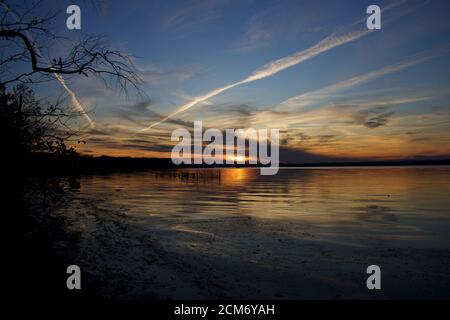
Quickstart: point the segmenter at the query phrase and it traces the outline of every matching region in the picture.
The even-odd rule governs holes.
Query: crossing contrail
[[[195,98],[191,101],[183,105],[176,111],[157,122],[139,131],[140,132],[144,132],[182,112],[186,111],[194,106],[218,95],[223,92],[233,88],[242,84],[248,83],[269,77],[281,71],[305,61],[333,48],[358,39],[364,36],[370,32],[369,30],[361,30],[341,36],[337,36],[333,35],[329,36],[310,48],[296,53],[290,56],[273,61],[256,70],[250,75],[242,80],[211,91],[204,95]]]
[[[173,113],[143,129],[139,130],[139,132],[145,132],[178,114],[183,112],[203,102],[237,86],[259,80],[273,75],[288,68],[310,59],[322,53],[365,36],[372,31],[365,29],[360,30],[343,35],[338,35],[335,33],[327,37],[315,45],[307,49],[269,63],[254,72],[246,78],[240,81],[215,89],[204,95],[196,97],[192,100],[181,106]],[[393,9],[401,5],[407,1],[403,0],[398,0],[390,3],[381,10],[385,12]],[[351,27],[360,22],[358,19],[357,23],[352,23]]]

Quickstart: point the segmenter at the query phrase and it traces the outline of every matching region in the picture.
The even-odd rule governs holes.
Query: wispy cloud
[[[395,113],[396,112],[385,112],[378,115],[371,117],[367,119],[363,122],[364,126],[368,127],[369,128],[376,128],[381,126],[386,125],[389,120]]]
[[[316,15],[314,14],[312,9],[308,7],[308,11],[304,11],[304,5],[301,10],[296,7],[292,10],[286,10],[286,3],[279,2],[253,15],[249,20],[243,33],[239,37],[237,42],[232,44],[230,50],[234,52],[247,52],[264,49],[270,46],[275,46],[285,40],[290,41],[294,36],[298,42],[299,36],[304,36],[316,32],[323,31],[326,27],[314,25]]]
[[[371,31],[366,28],[348,32],[349,27],[353,29],[354,23],[349,26],[345,26],[339,29],[340,30],[327,37],[315,45],[307,49],[298,52],[294,54],[268,63],[261,68],[255,71],[247,77],[241,80],[213,90],[206,94],[196,97],[190,101],[180,106],[177,110],[160,121],[154,123],[147,127],[140,130],[139,132],[145,132],[176,115],[186,111],[193,107],[237,86],[266,78],[276,74],[286,69],[299,64],[323,53],[345,44],[356,40],[368,35]],[[383,9],[385,12],[399,6],[404,1],[395,1]]]
[[[392,98],[380,100],[380,99],[365,100],[342,104],[327,104],[311,109],[298,110],[294,112],[273,110],[264,110],[254,113],[252,120],[252,125],[279,128],[295,127],[312,128],[322,128],[331,124],[335,125],[339,124],[356,125],[363,125],[369,128],[374,128],[378,126],[370,126],[370,121],[376,121],[378,116],[388,111],[388,108],[399,105],[423,101],[429,98],[424,96],[412,96],[410,97]],[[382,118],[390,118],[393,114]],[[382,125],[387,123],[386,120]]]
[[[140,67],[140,72],[142,77],[145,82],[151,85],[168,84],[168,83],[181,82],[189,79],[201,73],[196,68],[188,66],[183,67],[169,68],[162,68],[151,65],[151,66]]]
[[[324,52],[344,44],[359,39],[370,32],[367,30],[362,30],[341,36],[337,36],[333,35],[326,38],[314,46],[287,57],[268,63],[261,68],[255,71],[245,79],[214,90],[204,95],[195,98],[191,101],[183,105],[176,111],[159,121],[141,130],[141,131],[146,131],[174,116],[189,109],[198,104],[208,100],[226,91],[243,84],[263,79],[271,76],[279,72],[316,56]]]
[[[219,18],[221,15],[220,10],[232,2],[228,0],[209,1],[207,0],[190,0],[183,2],[183,5],[178,7],[170,6],[171,10],[166,14],[162,16],[161,25],[163,29],[176,31],[178,36],[183,36],[199,29],[203,28]]]
[[[353,77],[349,79],[330,85],[320,89],[304,93],[290,98],[280,103],[275,109],[282,111],[289,111],[300,108],[322,101],[338,91],[342,91],[360,85],[387,75],[419,64],[448,52],[450,48],[449,45],[438,49],[431,50],[418,54],[413,57],[399,63],[382,68],[377,70]]]

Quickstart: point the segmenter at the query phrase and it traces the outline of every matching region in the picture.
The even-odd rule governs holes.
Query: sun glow
[[[226,157],[226,159],[230,158],[234,160],[233,161],[238,163],[241,162],[248,162],[249,158],[244,156],[238,155],[234,155],[236,156]]]

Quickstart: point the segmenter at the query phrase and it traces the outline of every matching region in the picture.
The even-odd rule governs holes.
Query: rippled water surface
[[[261,176],[258,169],[200,169],[156,171],[84,177],[81,181],[81,192],[91,197],[108,200],[108,205],[111,209],[126,208],[127,214],[148,217],[142,221],[150,223],[175,221],[181,219],[188,222],[198,219],[211,219],[223,217],[251,217],[292,223],[292,227],[301,224],[314,227],[318,235],[338,241],[371,240],[412,241],[417,245],[438,246],[450,246],[450,167],[409,167],[405,168],[381,167],[377,168],[365,168],[281,169],[276,176]]]
[[[228,298],[232,299],[247,298],[257,299],[286,298],[450,298],[450,167],[389,167],[361,168],[282,168],[276,176],[261,176],[258,169],[182,169],[85,176],[80,179],[79,189],[61,213],[72,217],[81,233],[80,254],[76,259],[95,279],[103,279],[106,296],[115,296],[119,290],[125,298]],[[380,265],[383,276],[383,290],[374,293],[366,288],[367,267],[373,264]]]

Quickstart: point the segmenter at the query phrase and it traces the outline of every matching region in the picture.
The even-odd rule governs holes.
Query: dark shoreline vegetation
[[[245,168],[260,167],[260,165],[207,165],[203,164],[199,165],[176,165],[168,158],[142,158],[101,156],[97,157],[75,154],[65,155],[61,155],[49,153],[31,153],[25,156],[25,161],[28,165],[22,169],[28,174],[85,174],[102,172],[133,171],[158,169],[195,168]],[[319,167],[370,167],[393,166],[425,166],[450,165],[450,159],[418,160],[411,160],[362,161],[334,162],[306,163],[280,163],[280,167],[296,167],[300,168]],[[2,167],[7,170],[6,164]]]
[[[64,273],[59,273],[60,261],[56,258],[55,245],[60,241],[70,241],[68,236],[59,234],[63,220],[52,215],[54,206],[61,205],[67,189],[76,181],[77,155],[74,145],[84,142],[79,119],[87,120],[92,125],[92,120],[82,107],[74,108],[74,95],[64,82],[64,77],[92,77],[103,81],[105,85],[112,85],[122,93],[132,91],[141,92],[142,80],[136,69],[131,54],[110,47],[107,40],[102,36],[79,34],[69,50],[55,50],[55,46],[60,47],[61,34],[53,27],[60,11],[54,6],[47,8],[32,3],[28,5],[7,1],[1,1],[0,37],[2,42],[2,54],[0,58],[0,136],[2,143],[2,153],[0,164],[2,195],[5,199],[2,210],[0,231],[3,251],[2,275],[6,283],[6,293],[13,297],[22,295],[37,298],[68,296],[67,290],[62,290],[65,282],[58,281],[65,278]],[[43,97],[35,97],[33,90],[39,84],[47,81],[60,82],[66,94]],[[64,179],[55,176],[60,174],[67,175]]]

